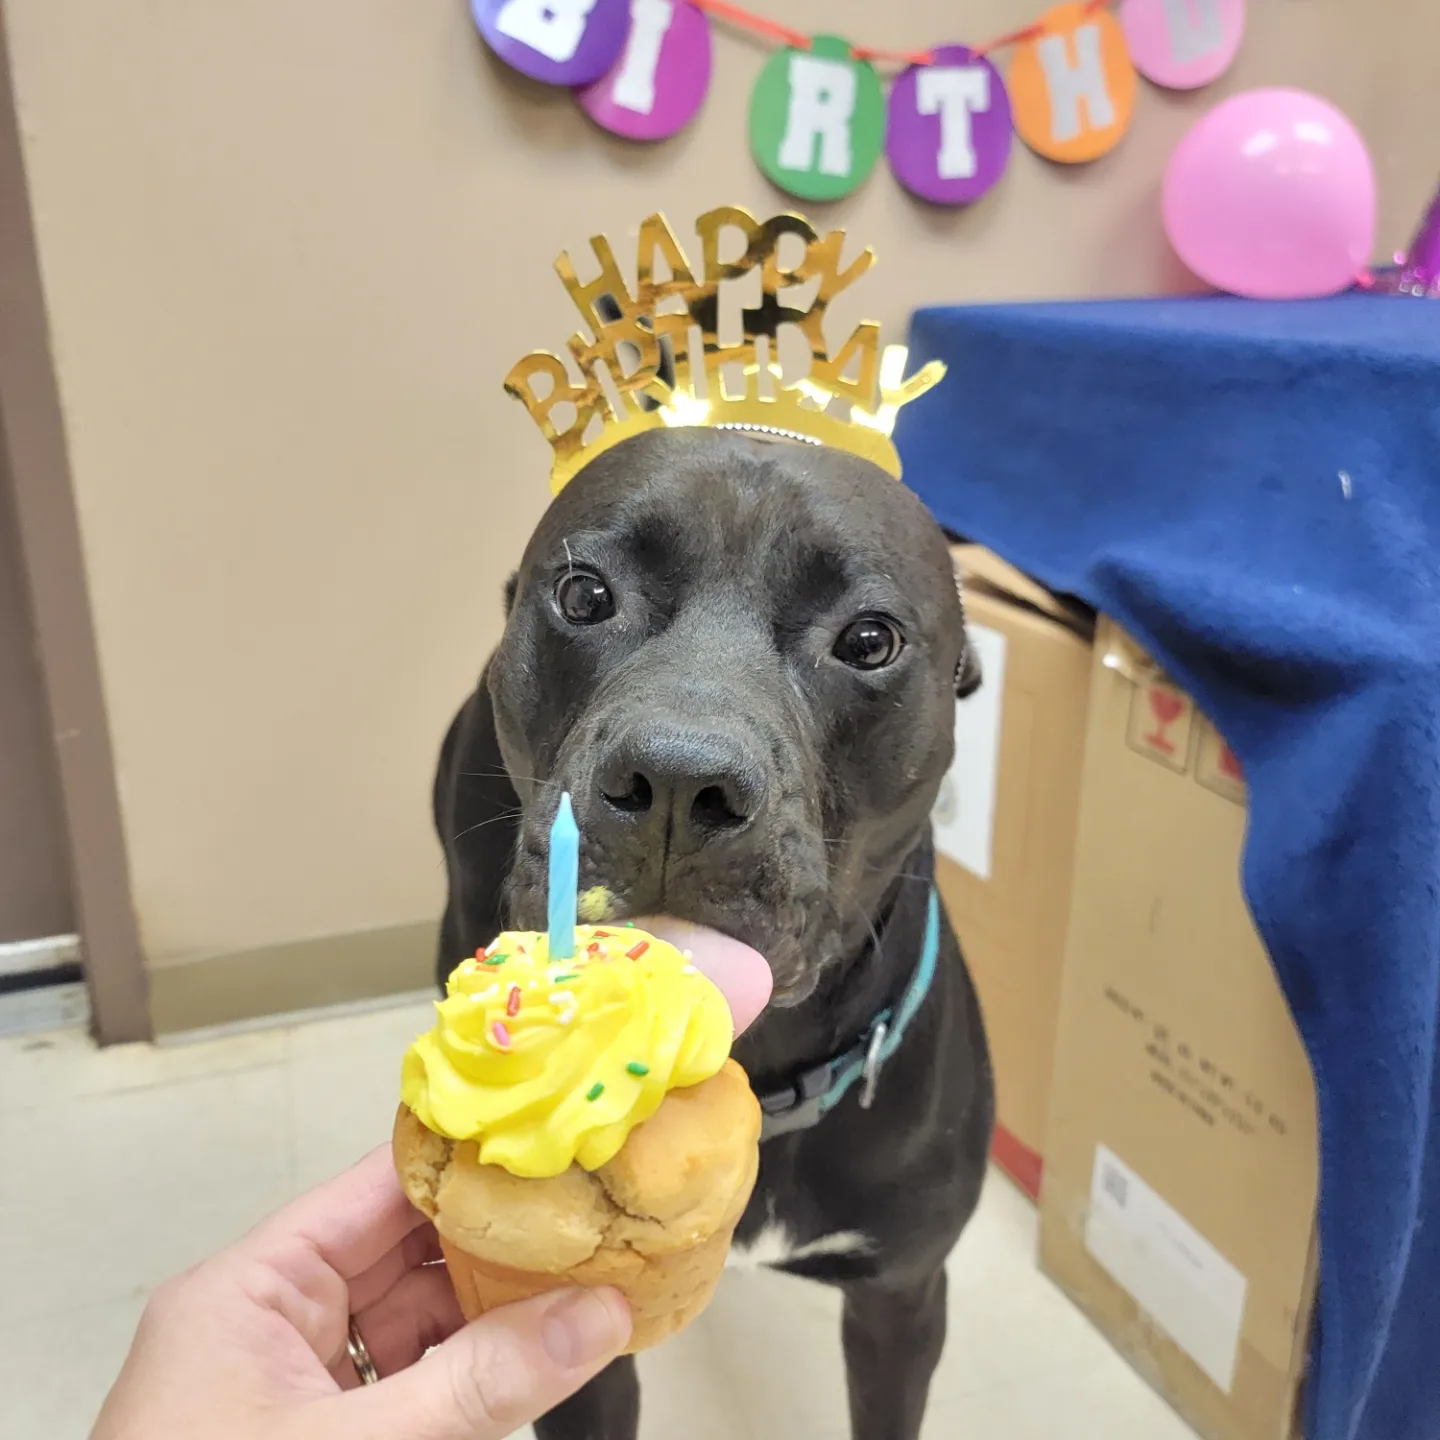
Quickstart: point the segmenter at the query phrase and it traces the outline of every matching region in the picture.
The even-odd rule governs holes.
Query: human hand
[[[149,1302],[124,1367],[97,1420],[90,1440],[499,1440],[554,1407],[623,1350],[631,1330],[625,1303],[615,1291],[560,1291],[507,1307],[465,1325],[444,1267],[433,1226],[404,1198],[385,1145],[343,1175],[302,1197],[237,1243],[159,1288]],[[726,993],[738,1033],[752,1023],[769,997],[769,969],[755,951],[707,931],[665,919],[654,929],[693,951],[694,962]],[[346,1342],[352,1318],[381,1379],[363,1390]]]
[[[613,1291],[563,1291],[518,1304],[465,1325],[443,1266],[433,1226],[405,1198],[394,1175],[388,1147],[381,1147],[348,1172],[296,1201],[236,1244],[159,1288],[147,1307],[125,1366],[97,1421],[91,1440],[392,1440],[499,1440],[554,1406],[620,1353],[629,1338],[630,1322],[623,1300]],[[363,1389],[346,1347],[351,1316],[383,1380]]]

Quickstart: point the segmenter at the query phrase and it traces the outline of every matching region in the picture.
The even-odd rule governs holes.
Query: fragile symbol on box
[[[1201,727],[1196,773],[1196,777],[1201,784],[1230,800],[1243,804],[1246,799],[1246,787],[1242,768],[1238,760],[1223,739],[1211,725],[1204,723]]]
[[[1188,771],[1195,714],[1193,702],[1182,691],[1158,679],[1136,686],[1132,696],[1127,738],[1132,748],[1180,773]]]

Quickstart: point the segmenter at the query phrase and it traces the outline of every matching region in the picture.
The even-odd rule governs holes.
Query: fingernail
[[[617,1353],[625,1344],[629,1334],[629,1317],[622,1298],[614,1290],[596,1291],[579,1290],[562,1298],[547,1313],[542,1324],[542,1341],[549,1356],[557,1364],[566,1369],[580,1368]]]

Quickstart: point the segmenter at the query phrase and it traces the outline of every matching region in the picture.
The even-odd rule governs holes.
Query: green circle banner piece
[[[853,58],[851,43],[841,37],[815,36],[808,50],[788,47],[773,54],[763,67],[750,99],[748,136],[756,162],[772,182],[787,193],[808,201],[834,201],[852,192],[868,177],[884,147],[885,103],[882,85],[872,65]]]

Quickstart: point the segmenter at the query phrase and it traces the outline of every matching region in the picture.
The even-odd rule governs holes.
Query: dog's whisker
[[[480,830],[490,825],[518,817],[521,812],[518,808],[508,809],[468,827],[452,837],[449,843],[454,844],[467,836]]]
[[[514,773],[502,767],[489,770],[463,771],[456,772],[458,778],[502,778],[520,781],[548,788],[562,788],[560,782],[533,776]]]

